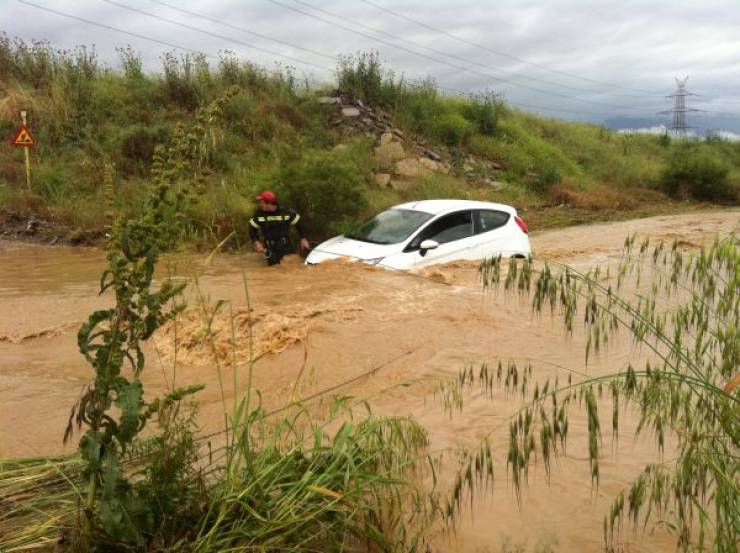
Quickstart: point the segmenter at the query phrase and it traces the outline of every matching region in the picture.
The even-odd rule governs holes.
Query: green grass
[[[202,57],[165,55],[160,73],[143,73],[140,60],[130,49],[120,49],[120,66],[112,70],[99,63],[92,49],[59,52],[48,44],[13,41],[0,36],[0,80],[5,96],[0,98],[0,134],[9,135],[18,124],[18,110],[26,108],[39,146],[32,152],[33,192],[26,191],[21,150],[0,147],[0,213],[29,214],[50,219],[70,233],[102,230],[106,223],[97,205],[109,201],[118,215],[133,216],[150,186],[155,147],[176,142],[178,126],[190,127],[200,113],[201,123],[189,129],[199,163],[200,203],[184,215],[192,221],[188,241],[205,246],[216,244],[233,230],[243,235],[245,214],[251,210],[253,193],[262,187],[277,188],[298,208],[307,210],[306,222],[314,242],[369,215],[376,209],[412,197],[469,197],[510,202],[520,209],[560,204],[550,191],[559,184],[588,192],[599,186],[611,186],[617,195],[625,187],[664,191],[711,201],[737,203],[740,183],[740,145],[719,141],[685,146],[651,136],[623,136],[594,125],[570,123],[540,117],[509,108],[492,93],[463,99],[443,96],[432,81],[410,82],[385,70],[374,53],[344,58],[337,69],[339,90],[385,110],[405,133],[434,147],[452,162],[454,180],[431,184],[424,178],[412,193],[376,190],[371,173],[378,169],[372,157],[372,142],[362,137],[344,154],[331,149],[348,139],[330,125],[333,109],[316,102],[317,92],[299,84],[289,70],[269,72],[227,54],[209,66]],[[480,184],[465,182],[466,156],[472,152],[479,160],[500,163],[504,170],[492,176],[511,185],[501,194],[488,194]],[[706,162],[672,174],[667,169],[690,150],[699,150],[723,170],[711,173]],[[102,183],[105,166],[115,167],[111,198],[105,198]],[[614,205],[589,201],[580,206],[595,211]],[[478,164],[474,172],[486,177],[486,164]],[[715,174],[724,180],[719,187],[710,182]],[[326,201],[333,194],[344,199],[342,203]],[[308,202],[307,196],[324,199]],[[658,209],[664,200],[652,202]]]

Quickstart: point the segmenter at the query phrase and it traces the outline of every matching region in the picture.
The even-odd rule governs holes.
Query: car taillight
[[[518,216],[515,216],[515,221],[516,223],[522,231],[526,234],[528,234],[528,230],[527,226],[523,220]]]

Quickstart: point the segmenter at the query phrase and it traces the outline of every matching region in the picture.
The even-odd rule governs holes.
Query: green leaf
[[[91,337],[92,332],[100,323],[113,317],[114,311],[113,309],[95,311],[80,328],[78,332],[78,344],[80,351],[91,364],[95,364],[95,361],[90,354],[92,350]]]
[[[140,418],[140,412],[143,405],[143,388],[142,384],[138,379],[128,383],[125,379],[119,378],[114,386],[117,393],[115,404],[121,411],[120,425],[118,437],[119,441],[123,444],[129,443],[139,430]]]

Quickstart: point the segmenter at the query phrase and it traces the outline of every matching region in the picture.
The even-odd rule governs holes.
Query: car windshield
[[[353,232],[345,234],[348,238],[378,244],[394,244],[402,242],[424,223],[430,219],[432,215],[424,212],[404,209],[390,209],[379,214]]]

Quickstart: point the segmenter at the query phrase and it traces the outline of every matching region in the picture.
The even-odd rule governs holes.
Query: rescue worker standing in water
[[[300,238],[300,248],[307,251],[310,247],[306,238],[301,216],[296,212],[290,209],[284,208],[278,204],[276,193],[266,190],[259,194],[255,199],[260,202],[260,207],[249,220],[250,229],[250,236],[256,252],[265,254],[268,265],[275,265],[280,263],[284,255],[293,252],[293,248],[289,235],[290,228],[294,226]]]

